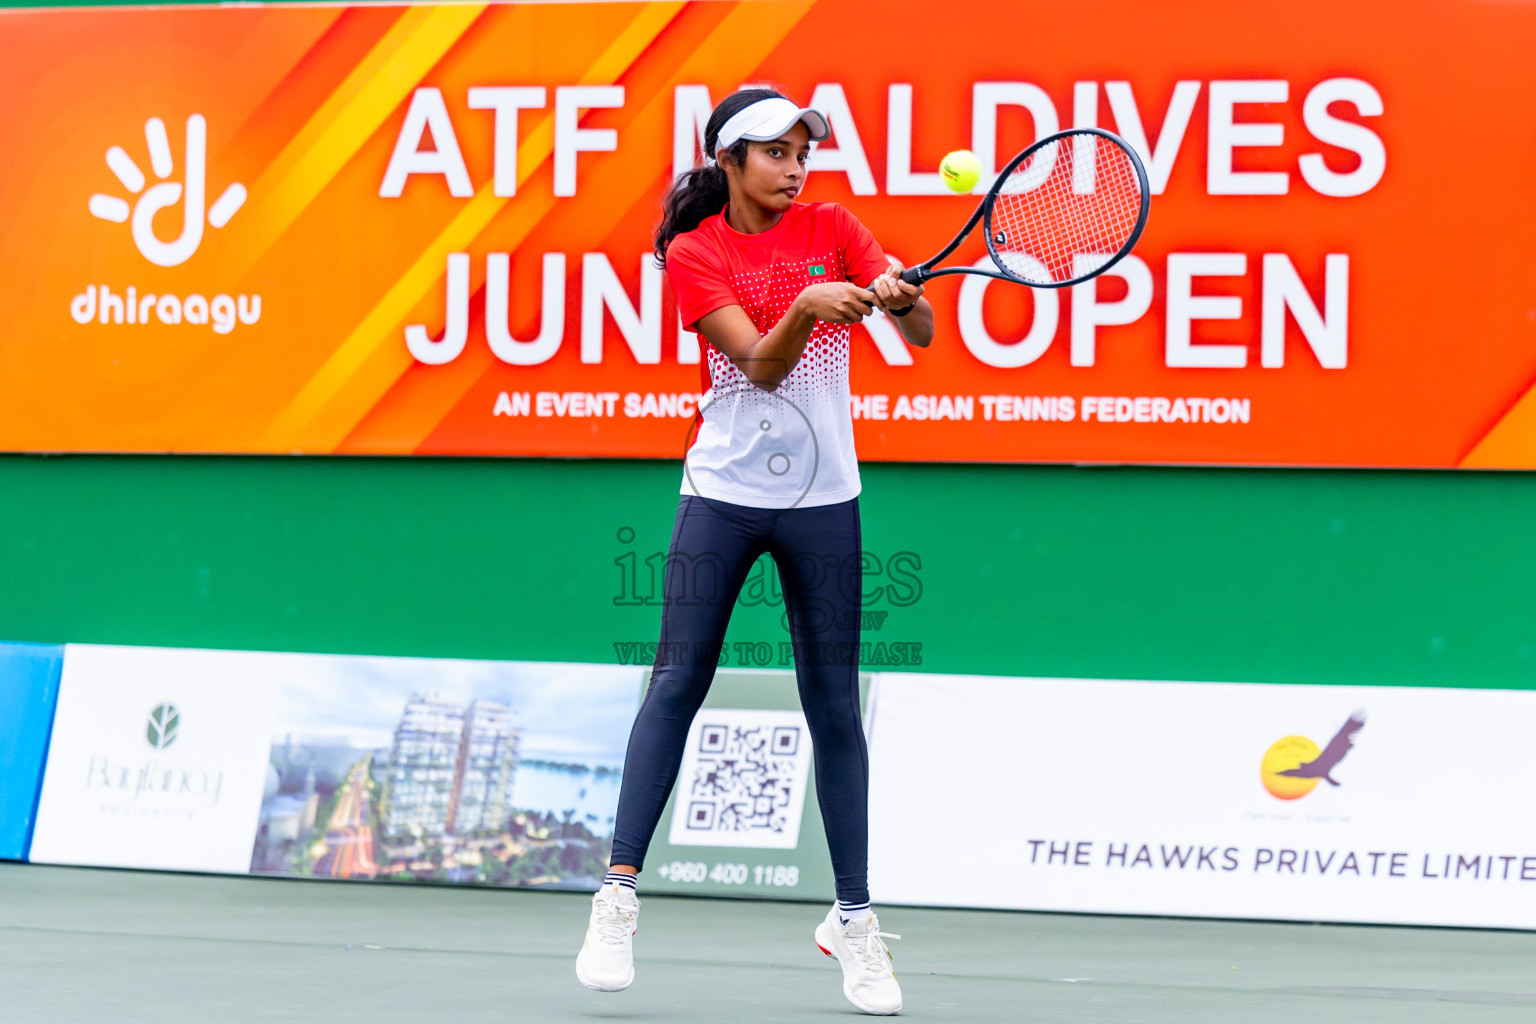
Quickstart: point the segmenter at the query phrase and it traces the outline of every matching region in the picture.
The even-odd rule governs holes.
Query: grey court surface
[[[637,982],[626,994],[604,995],[581,990],[572,972],[589,902],[584,895],[171,875],[0,864],[0,1022],[286,1022],[851,1021],[860,1017],[841,997],[839,973],[814,947],[810,935],[823,910],[814,905],[643,897]],[[904,936],[893,944],[907,1005],[902,1017],[929,1021],[1218,1022],[1536,1022],[1536,934],[1097,917],[885,908],[881,925]]]

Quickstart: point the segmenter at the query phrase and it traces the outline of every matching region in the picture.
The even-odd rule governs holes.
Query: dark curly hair
[[[658,265],[665,266],[667,248],[677,235],[693,230],[705,219],[719,212],[730,199],[725,170],[717,164],[710,163],[703,167],[687,170],[674,180],[662,201],[662,218],[654,235],[654,250]],[[723,99],[713,110],[705,128],[705,154],[715,156],[720,131],[730,118],[746,107],[766,99],[783,98],[781,94],[769,88],[742,89]],[[748,146],[746,140],[739,140],[725,151],[729,159],[739,165],[745,162]]]

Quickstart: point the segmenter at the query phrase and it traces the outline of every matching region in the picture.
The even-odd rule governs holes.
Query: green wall
[[[1512,474],[901,465],[865,465],[865,547],[884,563],[899,551],[917,555],[921,595],[907,606],[876,602],[889,616],[866,639],[922,643],[923,671],[1183,679],[1501,687],[1536,687],[1536,631],[1530,596],[1536,573],[1536,476]],[[614,661],[616,643],[655,641],[660,607],[625,604],[618,559],[665,551],[680,478],[676,464],[656,461],[2,456],[0,474],[0,639],[524,659]],[[729,641],[783,639],[777,607],[738,607]]]

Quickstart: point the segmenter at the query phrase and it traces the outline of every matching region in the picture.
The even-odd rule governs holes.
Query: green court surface
[[[9,1024],[402,1021],[849,1021],[861,1016],[842,999],[838,971],[812,946],[811,933],[822,908],[808,904],[644,897],[635,986],[620,995],[588,993],[574,980],[573,961],[585,924],[587,897],[580,894],[333,883],[125,872],[0,864],[0,1019]],[[905,936],[893,944],[909,1018],[936,1021],[1211,1022],[1528,1022],[1536,1018],[1536,934],[891,908],[883,910],[882,927]]]

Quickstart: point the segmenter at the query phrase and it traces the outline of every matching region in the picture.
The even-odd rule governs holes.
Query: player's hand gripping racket
[[[1079,127],[1043,138],[1012,158],[966,224],[944,249],[928,261],[903,271],[902,280],[917,285],[933,277],[955,274],[974,274],[1040,287],[1063,287],[1096,277],[1128,254],[1142,233],[1148,216],[1150,198],[1144,166],[1126,141],[1107,130]],[[969,266],[933,269],[959,246],[979,222],[983,224],[986,246],[997,270]]]

